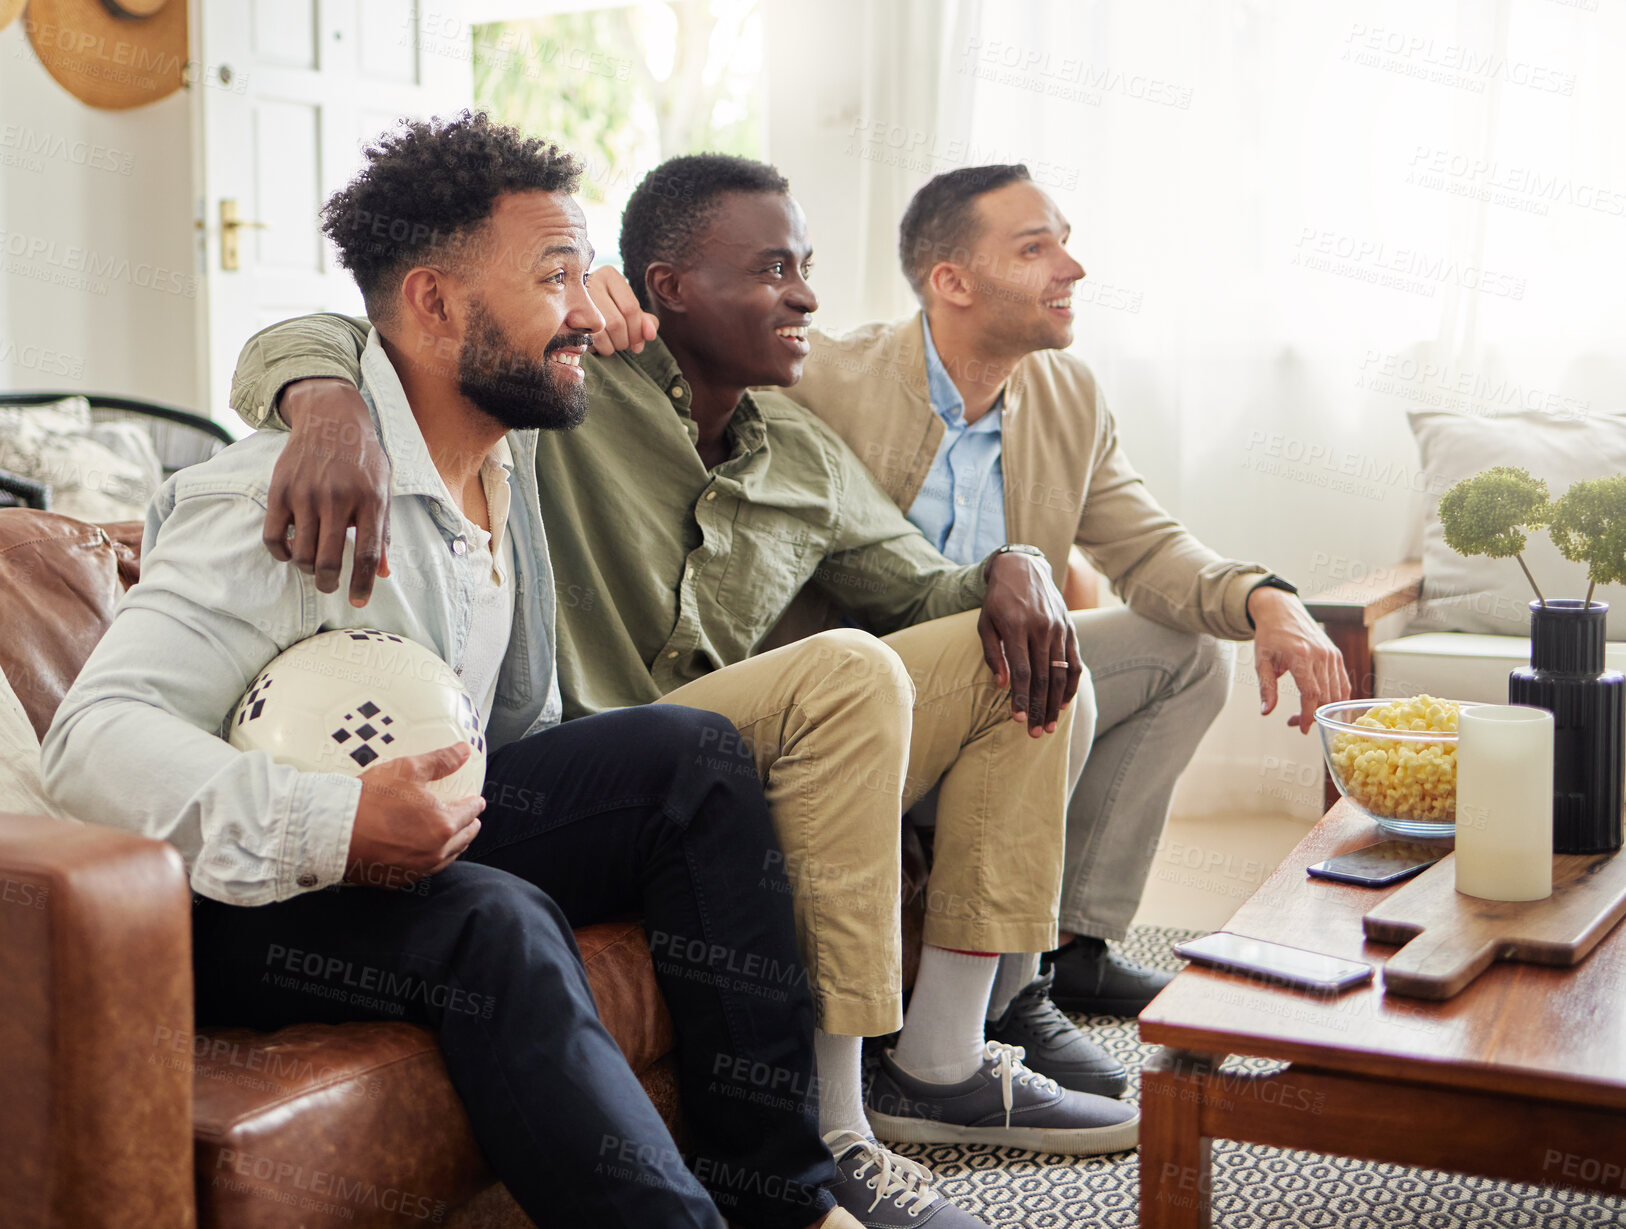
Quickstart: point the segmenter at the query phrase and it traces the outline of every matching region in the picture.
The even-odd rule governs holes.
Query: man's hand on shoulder
[[[589,295],[605,320],[605,328],[592,336],[595,353],[607,357],[618,351],[629,349],[635,354],[640,353],[647,342],[655,338],[658,328],[658,317],[643,310],[632,287],[620,271],[610,266],[604,266],[591,272],[587,280]]]
[[[1349,699],[1351,687],[1341,654],[1318,626],[1297,596],[1276,588],[1261,586],[1251,592],[1247,601],[1248,612],[1255,624],[1255,656],[1261,695],[1261,714],[1268,715],[1277,707],[1279,677],[1285,673],[1292,674],[1301,694],[1301,710],[1287,721],[1307,735],[1314,726],[1314,711],[1322,705]]]
[[[366,606],[376,575],[388,576],[390,465],[359,390],[345,379],[321,378],[295,381],[282,391],[279,408],[292,434],[273,471],[262,541],[273,557],[314,575],[318,591],[331,594],[339,586],[348,529],[356,529],[349,598],[353,606]]]
[[[1013,551],[994,555],[987,566],[987,591],[978,625],[986,659],[1000,686],[1012,690],[1012,720],[1026,720],[1032,737],[1055,731],[1061,709],[1074,698],[1082,673],[1082,662],[1073,626],[1045,559]]]

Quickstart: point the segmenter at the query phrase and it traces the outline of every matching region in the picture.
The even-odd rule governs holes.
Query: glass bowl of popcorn
[[[1406,698],[1353,700],[1323,706],[1315,713],[1328,768],[1341,794],[1388,832],[1413,838],[1452,837],[1455,830],[1456,788],[1456,757],[1459,702],[1423,695]]]

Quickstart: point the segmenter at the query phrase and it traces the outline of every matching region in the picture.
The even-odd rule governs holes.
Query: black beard
[[[565,334],[551,340],[541,361],[520,353],[481,302],[471,308],[469,332],[458,354],[459,392],[507,430],[571,430],[585,420],[587,401],[583,384],[560,385],[549,371],[547,355],[567,346],[591,344],[587,334]]]

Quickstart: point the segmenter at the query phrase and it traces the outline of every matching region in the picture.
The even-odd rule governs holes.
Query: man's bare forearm
[[[332,395],[342,389],[357,391],[354,382],[335,377],[313,377],[295,381],[283,389],[276,402],[277,409],[289,430],[299,432],[302,427],[323,419],[351,420],[358,416],[367,418],[365,402],[358,395],[352,399]]]

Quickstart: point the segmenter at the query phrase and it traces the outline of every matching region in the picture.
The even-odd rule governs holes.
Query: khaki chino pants
[[[901,813],[935,786],[939,787],[934,859],[926,903],[925,941],[941,947],[986,952],[1032,952],[1053,948],[1062,869],[1071,709],[1062,713],[1057,732],[1035,739],[1011,717],[1009,691],[998,687],[983,658],[975,610],[909,628],[882,639],[851,629],[828,631],[730,666],[672,691],[661,701],[720,712],[734,723],[755,759],[782,848],[783,866],[791,883],[796,921],[821,1027],[830,1033],[871,1036],[894,1032],[902,1023],[900,905]]]

